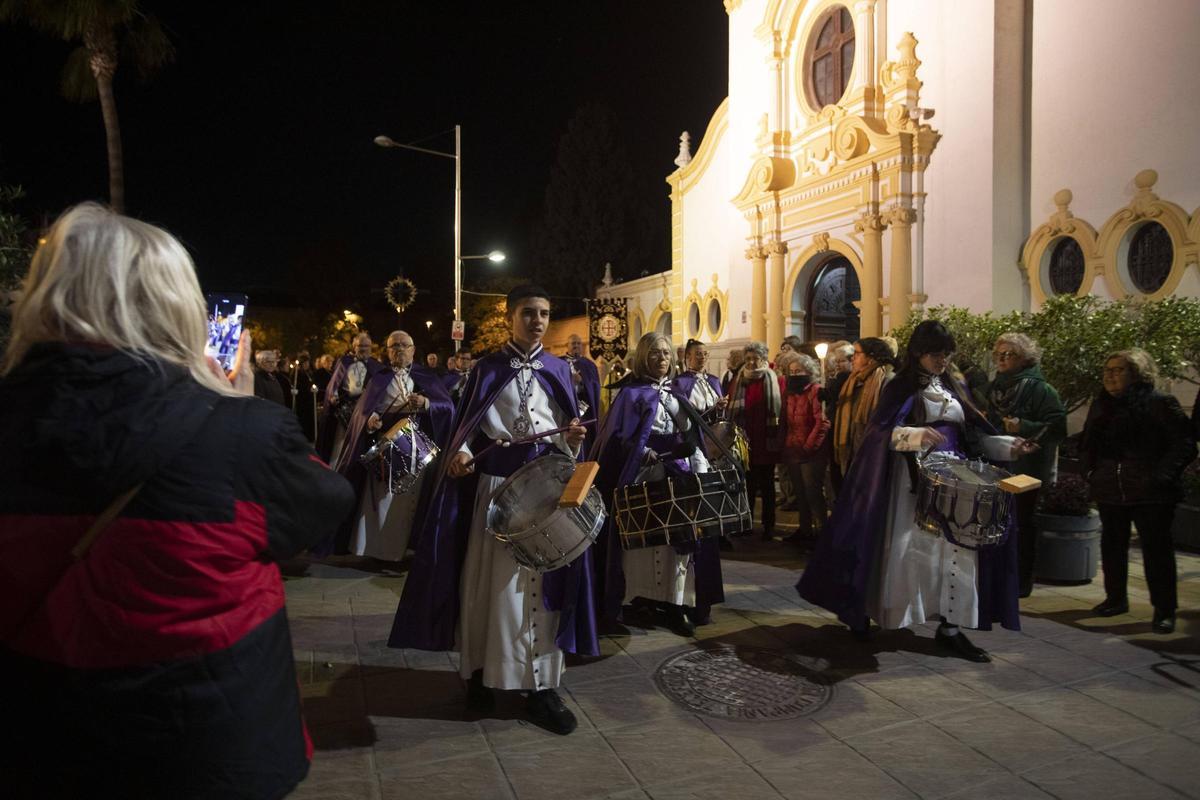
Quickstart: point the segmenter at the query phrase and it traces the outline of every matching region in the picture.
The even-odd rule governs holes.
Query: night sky
[[[680,131],[690,130],[694,148],[727,89],[727,17],[719,0],[628,0],[532,2],[142,3],[165,23],[177,49],[176,61],[143,84],[130,69],[118,74],[116,92],[125,149],[128,213],[161,225],[180,237],[193,254],[205,289],[241,290],[276,299],[327,275],[362,298],[402,270],[430,293],[421,301],[451,303],[453,161],[372,144],[377,133],[436,149],[453,150],[453,124],[463,125],[463,253],[474,254],[500,248],[509,253],[508,273],[521,274],[559,140],[574,110],[586,102],[606,103],[616,114],[638,180],[652,199],[657,233],[654,264],[616,266],[627,277],[669,268],[669,201],[664,177],[672,170]],[[58,79],[69,46],[25,27],[0,27],[3,112],[6,123],[0,131],[0,182],[23,184],[28,195],[18,209],[36,225],[49,221],[72,202],[107,198],[105,145],[99,105],[69,103],[58,96]],[[468,262],[465,285],[493,268],[486,262]]]

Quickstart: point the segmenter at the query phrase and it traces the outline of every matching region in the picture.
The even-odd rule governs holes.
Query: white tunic
[[[351,552],[356,555],[367,556],[386,561],[400,561],[407,550],[418,499],[425,479],[430,470],[427,466],[417,481],[409,490],[401,494],[393,494],[389,475],[376,468],[369,470],[351,543]],[[373,412],[382,416],[392,407],[401,407],[415,387],[407,369],[395,370],[393,379]]]
[[[518,565],[507,548],[486,531],[486,515],[492,493],[503,483],[504,478],[480,473],[469,538],[460,581],[460,612],[456,635],[461,677],[468,678],[475,670],[482,670],[484,685],[499,689],[539,690],[558,687],[564,667],[563,653],[555,643],[560,613],[545,610],[541,575]],[[520,405],[517,382],[529,379],[531,370],[526,368],[503,388],[493,406],[485,412],[480,428],[487,438],[509,440],[520,438],[511,431],[511,421],[517,416]],[[527,402],[533,432],[566,426],[571,420],[545,392],[534,377]],[[575,457],[561,433],[547,439],[562,452]],[[464,444],[462,452],[471,452]]]
[[[693,407],[702,414],[710,410],[718,402],[719,397],[708,381],[708,374],[703,372],[694,372],[696,381],[689,396],[689,401]]]
[[[941,536],[918,528],[914,521],[916,496],[911,492],[910,477],[904,452],[920,452],[923,428],[898,426],[892,431],[891,448],[897,453],[891,458],[890,497],[884,537],[868,590],[867,613],[885,629],[903,628],[944,617],[948,623],[969,628],[978,628],[977,551],[956,546]],[[936,379],[922,391],[916,402],[924,402],[926,422],[946,421],[963,425],[964,416],[961,404]],[[1013,436],[984,437],[982,442],[987,455],[996,460],[1009,460]]]
[[[365,362],[356,360],[347,369],[344,384],[351,399],[340,399],[340,402],[354,402],[361,395],[364,389],[367,373],[367,367]],[[335,416],[334,421],[335,429],[330,464],[337,464],[340,459],[345,442],[347,429]]]
[[[622,551],[622,561],[626,584],[625,603],[636,597],[682,606],[695,606],[695,575],[694,554],[681,555],[670,545]],[[691,420],[682,411],[678,399],[669,392],[669,382],[659,382],[660,404],[650,432],[656,434],[668,434],[691,429]],[[665,475],[665,468],[660,462],[640,470],[634,482],[661,480]],[[698,449],[689,459],[689,467],[696,473],[709,471],[709,464],[703,453]]]

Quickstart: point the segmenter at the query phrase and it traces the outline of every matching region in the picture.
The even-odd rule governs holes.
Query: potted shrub
[[[1060,473],[1055,482],[1041,490],[1038,508],[1033,520],[1038,531],[1036,563],[1036,575],[1041,579],[1088,583],[1097,575],[1100,553],[1100,522],[1098,512],[1091,507],[1087,482],[1080,475]]]
[[[1177,506],[1172,528],[1173,538],[1177,546],[1195,551],[1200,549],[1200,459],[1195,459],[1183,473],[1183,484],[1184,498]]]

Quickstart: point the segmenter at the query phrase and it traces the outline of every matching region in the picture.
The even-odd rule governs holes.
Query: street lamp
[[[451,153],[419,147],[409,144],[401,144],[384,135],[377,136],[374,140],[375,144],[382,147],[407,149],[453,159],[455,163],[455,199],[454,224],[455,322],[460,321],[461,295],[461,133],[461,125],[455,125],[455,151]],[[460,346],[459,340],[455,340],[456,353]]]

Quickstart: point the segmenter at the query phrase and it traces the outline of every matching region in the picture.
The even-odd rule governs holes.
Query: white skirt
[[[867,592],[867,610],[869,615],[885,629],[903,628],[944,617],[948,623],[968,628],[978,628],[977,552],[951,544],[943,537],[919,529],[914,522],[916,496],[910,490],[910,478],[904,455],[893,454],[889,508],[883,539]]]
[[[367,477],[351,544],[352,554],[388,561],[400,561],[407,552],[418,500],[429,469],[427,467],[410,490],[402,494],[389,493],[388,481],[379,479],[375,469]]]
[[[545,609],[541,575],[519,566],[507,548],[486,531],[486,515],[491,495],[504,482],[502,477],[480,474],[468,544],[460,580],[460,611],[457,630],[457,650],[461,653],[460,674],[467,679],[475,670],[483,670],[483,685],[498,689],[535,690],[558,688],[564,668],[563,654],[555,642],[560,614]]]
[[[622,560],[626,586],[625,603],[639,597],[680,606],[695,606],[695,582],[694,557],[690,554],[680,556],[671,545],[622,551]]]

